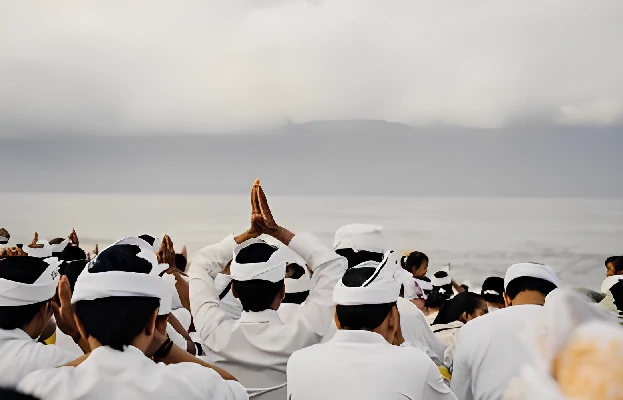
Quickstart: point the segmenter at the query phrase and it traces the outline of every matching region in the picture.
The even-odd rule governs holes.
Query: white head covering
[[[432,291],[433,287],[432,283],[424,280],[419,279],[415,279],[416,282],[423,291]]]
[[[372,267],[376,269],[371,277],[359,287],[349,287],[343,284],[343,278],[339,280],[334,290],[333,299],[335,304],[348,306],[355,305],[382,304],[396,302],[399,296],[400,290],[400,285],[396,280],[394,276],[394,268],[393,263],[389,262],[390,255],[394,252],[388,251],[380,263],[371,261],[360,264],[354,268],[368,267]]]
[[[111,297],[127,297],[131,296],[146,297],[155,297],[160,299],[159,315],[166,315],[171,312],[172,294],[175,289],[174,284],[160,277],[164,264],[158,264],[157,257],[150,246],[140,245],[140,241],[147,243],[138,238],[131,237],[122,240],[104,250],[99,256],[116,245],[131,244],[139,247],[141,251],[136,256],[146,260],[153,266],[149,274],[127,272],[123,271],[112,271],[96,273],[88,272],[97,260],[97,258],[89,262],[77,279],[72,297],[72,304],[80,301]]]
[[[49,242],[45,240],[38,240],[36,245],[41,245],[42,247],[31,248],[27,245],[24,246],[22,250],[29,256],[37,258],[44,258],[51,257],[53,252],[54,246],[49,244]]]
[[[260,238],[255,238],[246,241],[235,248],[233,254],[233,258],[230,269],[230,273],[231,279],[238,281],[261,280],[269,281],[275,283],[285,279],[286,266],[290,258],[286,251],[284,251],[283,247],[279,247],[271,256],[269,260],[265,262],[242,264],[236,262],[237,255],[243,249],[253,244],[261,243],[268,244]]]
[[[20,306],[33,304],[48,300],[54,296],[60,276],[58,272],[59,260],[51,257],[42,260],[48,264],[48,268],[44,271],[34,283],[30,284],[22,283],[0,278],[0,306]],[[20,257],[21,260],[26,257]]]
[[[64,239],[61,243],[55,245],[51,245],[52,247],[51,251],[52,251],[53,255],[55,253],[60,253],[65,250],[65,248],[72,242],[68,239]]]
[[[554,271],[547,265],[535,263],[518,263],[509,267],[506,273],[504,281],[504,288],[507,289],[509,283],[513,280],[522,277],[529,277],[542,279],[551,283],[557,287],[561,287],[562,283]]]
[[[615,276],[610,276],[606,278],[603,282],[601,286],[601,289],[602,293],[607,294],[609,293],[611,288],[621,280],[623,279],[623,275],[613,275]]]
[[[305,292],[310,290],[311,280],[307,272],[300,277],[296,279],[290,278],[286,278],[284,279],[286,293],[296,293]]]
[[[446,273],[447,274],[443,277],[437,277],[433,275],[431,279],[431,286],[438,287],[444,286],[447,285],[451,285],[452,283],[450,276]],[[441,272],[446,272],[444,271],[438,271]]]
[[[363,251],[382,253],[387,250],[387,246],[383,232],[383,227],[369,224],[350,224],[342,227],[336,231],[333,246],[335,250],[350,248],[356,252]]]

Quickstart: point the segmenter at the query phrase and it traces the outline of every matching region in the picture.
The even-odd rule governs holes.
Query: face
[[[467,321],[471,321],[471,320],[484,315],[488,313],[488,308],[485,302],[484,306],[478,307],[480,308],[475,309],[473,314],[468,314],[466,319]]]
[[[423,277],[427,274],[428,264],[428,260],[423,260],[419,268],[414,268],[412,269],[412,273],[415,278],[419,278]]]
[[[609,262],[606,266],[607,270],[607,274],[608,278],[609,276],[620,275],[621,273],[616,271],[614,266],[612,262]]]

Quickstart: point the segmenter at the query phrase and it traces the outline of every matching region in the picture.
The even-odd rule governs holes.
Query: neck
[[[497,303],[487,302],[487,305],[490,307],[492,307],[500,309],[505,307],[505,304],[503,303]]]
[[[523,291],[518,294],[511,302],[511,306],[532,304],[533,305],[543,305],[545,302],[545,295],[537,291]]]
[[[41,334],[43,329],[42,328],[38,323],[33,320],[27,324],[21,329],[33,339],[37,339]]]

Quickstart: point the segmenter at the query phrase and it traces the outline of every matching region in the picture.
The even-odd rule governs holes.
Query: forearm
[[[90,353],[89,354],[88,352],[83,355],[75,360],[63,365],[64,366],[68,366],[75,367],[79,365],[85,360],[89,357]]]
[[[237,381],[235,377],[228,372],[218,367],[204,361],[190,354],[184,350],[175,345],[174,344],[169,353],[162,359],[157,361],[163,362],[166,365],[187,362],[198,364],[211,369],[218,373],[223,379]]]

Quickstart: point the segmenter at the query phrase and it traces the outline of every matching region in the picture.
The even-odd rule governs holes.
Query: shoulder
[[[225,380],[215,371],[210,368],[198,364],[187,362],[167,365],[161,364],[157,364],[165,368],[167,373],[167,379],[182,381],[184,385],[202,393],[208,398],[231,399],[247,398],[246,390],[238,381],[229,381]],[[162,384],[167,385],[166,380],[162,380]]]
[[[330,343],[322,343],[309,346],[296,351],[289,357],[288,362],[288,367],[301,363],[306,364],[310,360],[318,358],[321,358],[323,354],[329,352],[332,347]]]
[[[62,383],[71,381],[71,375],[74,369],[73,367],[61,367],[57,368],[48,368],[35,371],[28,374],[20,381],[17,387],[19,390],[25,393],[46,397],[46,394],[59,390],[62,386],[66,386]]]

